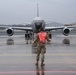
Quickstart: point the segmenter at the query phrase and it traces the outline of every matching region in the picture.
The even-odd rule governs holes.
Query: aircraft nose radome
[[[42,25],[42,23],[37,23],[35,24],[36,28],[36,29],[40,29]]]
[[[36,29],[40,29],[42,25],[36,25]]]

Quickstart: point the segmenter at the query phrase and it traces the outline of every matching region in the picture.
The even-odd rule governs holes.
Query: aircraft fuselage
[[[45,21],[39,17],[36,17],[32,22],[32,29],[34,33],[40,32],[39,31],[39,30],[42,26],[43,29],[45,29]]]

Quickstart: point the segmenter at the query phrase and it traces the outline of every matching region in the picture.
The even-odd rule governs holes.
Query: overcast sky
[[[37,6],[36,6],[38,2],[39,5],[39,9],[40,17],[46,21],[47,22],[53,21],[65,24],[65,23],[69,23],[76,22],[76,0],[0,0],[0,24],[20,24],[27,23],[31,23],[34,18],[35,18],[37,13],[36,14]]]

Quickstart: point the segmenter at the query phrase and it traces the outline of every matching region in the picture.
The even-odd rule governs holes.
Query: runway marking
[[[12,71],[0,72],[0,74],[20,74],[33,73],[39,73],[37,72],[41,73],[39,72],[46,73],[44,72],[49,73],[64,73],[62,74],[66,73],[71,74],[76,74],[76,71],[66,70],[61,71],[59,70],[46,70],[48,71],[40,70],[36,70],[34,71]]]
[[[36,56],[36,54],[0,54],[0,56]],[[76,56],[76,54],[64,54],[58,53],[60,54],[44,54],[47,56]]]

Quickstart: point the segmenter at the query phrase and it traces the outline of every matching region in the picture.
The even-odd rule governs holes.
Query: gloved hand
[[[51,41],[51,39],[48,40]]]

